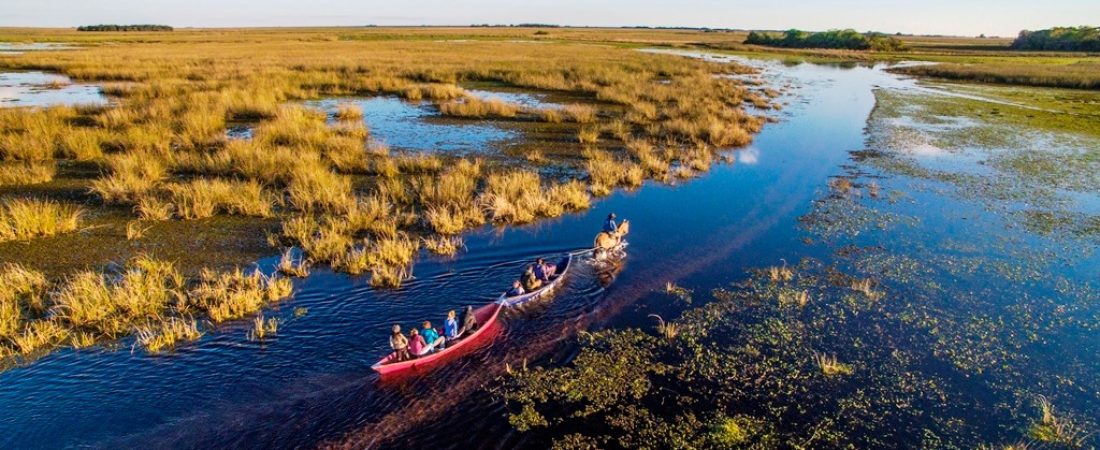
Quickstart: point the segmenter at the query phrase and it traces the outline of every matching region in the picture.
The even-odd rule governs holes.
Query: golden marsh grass
[[[279,264],[281,273],[301,276],[308,272],[308,260],[369,273],[372,286],[395,287],[408,277],[420,246],[447,255],[461,247],[459,233],[490,221],[499,224],[524,223],[590,207],[590,192],[600,194],[666,174],[671,163],[699,146],[746,143],[760,121],[739,111],[748,94],[737,81],[713,76],[744,68],[590,43],[607,39],[648,39],[650,32],[571,30],[555,31],[555,45],[535,45],[496,39],[456,44],[423,38],[419,29],[384,30],[384,41],[371,29],[218,32],[187,30],[156,34],[111,34],[111,45],[90,45],[74,50],[25,54],[2,60],[6,68],[58,71],[78,82],[103,82],[112,106],[0,109],[0,184],[11,186],[64,182],[76,184],[102,202],[77,206],[36,200],[5,200],[0,213],[0,240],[22,239],[76,231],[85,209],[125,204],[139,221],[203,219],[223,215],[281,219],[283,227],[274,244],[300,246],[304,256]],[[74,347],[142,332],[137,344],[154,352],[193,338],[192,316],[217,322],[245,317],[293,291],[289,279],[254,273],[205,271],[195,280],[185,281],[177,268],[149,259],[131,262],[118,274],[72,268],[64,278],[0,306],[5,354],[23,354],[68,342]],[[567,182],[543,180],[538,173],[463,156],[392,152],[363,125],[364,110],[348,102],[339,104],[331,117],[301,103],[327,97],[347,98],[387,94],[421,102],[441,116],[510,124],[538,122],[606,152],[606,158],[585,165]],[[462,86],[470,82],[501,84],[519,89],[552,91],[568,95],[563,108],[527,108],[503,101],[473,97]],[[62,31],[14,30],[19,40],[103,43],[103,35]],[[101,169],[99,176],[76,179],[54,169],[62,159]],[[140,245],[158,245],[140,222],[128,221],[124,238],[141,240]],[[227,139],[228,123],[252,122],[252,139]],[[531,160],[547,167],[560,162],[555,151],[534,149]],[[621,151],[621,142],[667,142],[659,149]],[[444,34],[464,37],[482,30],[443,29]],[[661,33],[664,38],[682,42],[682,35]]]
[[[28,199],[13,199],[0,201],[0,241],[22,240],[40,237],[46,237],[76,231],[80,225],[84,212],[81,208],[70,205],[48,200]]]

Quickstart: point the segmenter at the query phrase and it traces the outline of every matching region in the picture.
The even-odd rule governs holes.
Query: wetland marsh
[[[524,29],[486,32],[345,30],[307,30],[248,37],[187,31],[135,43],[0,56],[0,65],[15,71],[48,70],[97,87],[107,103],[1,109],[0,157],[13,182],[0,185],[0,198],[80,208],[76,226],[0,242],[0,278],[24,288],[0,292],[5,309],[0,334],[0,447],[329,448],[976,448],[1096,448],[1100,402],[1100,301],[1098,269],[1100,94],[1090,91],[964,84],[909,78],[887,63],[816,64],[653,46],[648,37],[673,45],[691,37],[679,32],[555,30],[535,46]],[[609,211],[633,222],[628,256],[611,270],[582,257],[553,301],[503,315],[503,331],[489,346],[426,375],[396,382],[379,380],[368,366],[386,351],[389,324],[442,319],[445,311],[490,302],[532,260],[584,248]],[[298,279],[279,272],[285,253],[311,262]],[[461,238],[453,254],[428,251],[431,241]],[[128,68],[111,64],[119,52],[140,62]],[[182,64],[160,66],[166,51]],[[103,304],[74,301],[82,293]]]

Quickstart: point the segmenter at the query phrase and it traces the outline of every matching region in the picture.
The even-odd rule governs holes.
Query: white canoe
[[[497,302],[505,306],[514,307],[522,305],[548,296],[552,294],[560,284],[565,277],[571,265],[573,254],[569,254],[560,261],[556,268],[556,274],[543,286],[533,291],[523,294],[509,297],[505,293],[500,296]]]

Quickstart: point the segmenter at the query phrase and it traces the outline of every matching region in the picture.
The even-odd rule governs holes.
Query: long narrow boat
[[[505,294],[501,295],[496,303],[511,307],[516,307],[532,301],[547,297],[554,292],[564,278],[571,265],[573,255],[569,254],[560,261],[556,267],[556,274],[543,286],[533,291],[523,294],[509,297]]]
[[[448,342],[446,348],[437,352],[405,361],[395,362],[396,354],[392,353],[383,358],[375,364],[371,368],[385,377],[426,371],[430,368],[461,355],[489,341],[499,328],[498,316],[503,306],[495,302],[478,308],[474,311],[479,327],[472,333],[453,342]]]

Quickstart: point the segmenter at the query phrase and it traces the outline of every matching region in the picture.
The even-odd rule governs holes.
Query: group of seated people
[[[389,343],[397,357],[392,362],[397,362],[427,355],[445,348],[447,343],[451,343],[476,330],[479,326],[475,315],[472,306],[466,306],[461,323],[457,320],[456,311],[450,310],[445,321],[442,335],[431,325],[430,321],[424,321],[421,329],[414,328],[410,330],[407,337],[402,333],[400,324],[393,325],[392,332]]]
[[[528,265],[519,280],[514,281],[511,289],[506,292],[505,296],[512,297],[524,294],[540,288],[552,278],[556,273],[557,268],[556,265],[545,262],[543,258],[538,258],[534,264]]]

